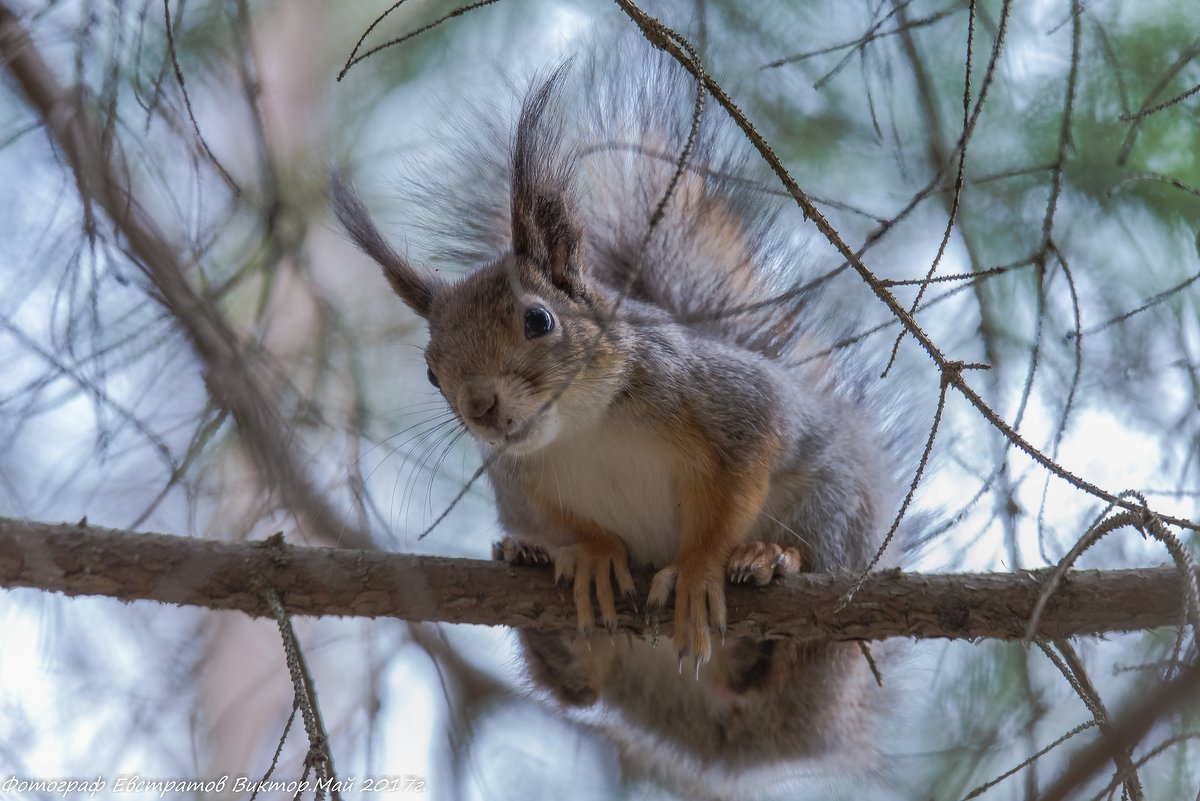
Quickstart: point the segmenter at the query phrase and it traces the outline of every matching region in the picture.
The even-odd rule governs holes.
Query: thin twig
[[[369,34],[384,18],[407,0],[399,0],[377,17],[361,36],[336,79],[339,83],[352,67],[382,50],[404,43],[450,20],[482,7],[496,3],[499,0],[482,0],[457,8],[437,19],[408,33],[374,47],[361,54],[358,51]]]
[[[867,567],[861,571],[857,580],[845,596],[844,603],[849,604],[858,588],[878,563],[897,531],[910,504],[913,499],[928,462],[941,421],[947,395],[948,383],[943,380],[935,413],[928,437],[909,488],[892,523]]]
[[[1127,113],[1123,114],[1118,118],[1122,121],[1131,121],[1139,119],[1166,109],[1174,105],[1199,92],[1200,92],[1200,84],[1199,84],[1175,96],[1168,100],[1151,107],[1143,109],[1136,113]]]
[[[1200,279],[1200,271],[1176,285],[1168,289],[1154,295],[1141,305],[1134,309],[1130,310],[1097,325],[1082,331],[1069,332],[1066,338],[1078,340],[1083,336],[1097,333],[1111,326],[1125,321],[1140,313],[1157,305],[1179,293]]]
[[[1116,753],[1133,748],[1160,718],[1178,711],[1181,705],[1194,697],[1200,686],[1200,663],[1192,663],[1176,679],[1130,701],[1121,715],[1114,717],[1112,736],[1098,739],[1073,757],[1068,767],[1042,795],[1038,801],[1062,801],[1077,797],[1076,790],[1091,778],[1100,767],[1111,760]],[[1122,777],[1118,776],[1113,779],[1119,784]],[[1140,759],[1135,764],[1139,766],[1144,760]]]
[[[969,801],[982,795],[989,790],[1014,774],[1031,765],[1043,756],[1067,740],[1084,731],[1097,726],[1097,722],[1093,719],[1080,724],[1004,773],[987,782],[978,786],[968,793],[961,801]]]
[[[187,89],[182,68],[178,59],[170,10],[170,0],[163,0],[163,6],[169,57],[173,68],[177,84],[181,92],[187,113],[197,138],[206,156],[235,195],[241,196],[242,191],[239,185],[212,151],[198,124]]]
[[[1200,37],[1182,51],[1178,57],[1159,78],[1146,97],[1139,111],[1131,117],[1131,123],[1118,155],[1117,162],[1118,166],[1125,166],[1142,125],[1147,118],[1146,114],[1152,106],[1154,100],[1186,65],[1200,54]]]
[[[971,75],[976,13],[975,0],[969,0],[969,10],[963,92],[962,97],[963,113],[962,130],[958,152],[958,163],[948,217],[937,251],[928,271],[909,309],[910,314],[915,312],[923,298],[924,294],[944,255],[957,219],[964,183],[965,165],[971,129]],[[903,329],[895,340],[886,366],[882,372],[885,377],[895,362],[904,333]]]
[[[1057,655],[1042,639],[1037,644],[1063,675],[1090,711],[1100,730],[1102,736],[1107,737],[1113,736],[1110,716],[1082,662],[1068,641],[1060,639],[1053,642],[1058,651]],[[1132,801],[1142,801],[1143,793],[1141,782],[1133,766],[1131,750],[1117,750],[1113,757],[1118,771],[1125,775],[1125,792]]]
[[[306,768],[311,765],[319,781],[317,787],[317,800],[324,798],[324,787],[330,787],[333,801],[340,801],[340,794],[336,782],[336,774],[329,746],[329,738],[319,711],[315,689],[289,615],[284,608],[277,592],[268,587],[262,592],[280,631],[287,664],[291,675],[296,701],[300,708],[309,741],[309,754],[305,761]],[[278,542],[283,542],[280,534]]]

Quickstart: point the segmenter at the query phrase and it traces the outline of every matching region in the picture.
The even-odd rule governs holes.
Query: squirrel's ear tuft
[[[526,193],[515,193],[513,200],[513,253],[530,258],[542,268],[552,284],[568,294],[575,295],[579,279],[579,255],[582,238],[581,227],[575,218],[567,198],[563,193],[552,191],[533,191]]]
[[[569,294],[576,294],[580,275],[579,260],[584,229],[577,217],[573,195],[574,159],[563,147],[564,124],[559,99],[569,66],[566,61],[525,99],[513,143],[511,213],[514,254],[533,260],[545,273],[554,285]]]
[[[423,318],[428,317],[433,298],[443,286],[442,281],[434,276],[416,269],[402,256],[393,249],[376,227],[361,200],[339,172],[334,171],[331,176],[331,202],[336,215],[357,247],[380,265],[388,282],[399,297],[415,312]]]

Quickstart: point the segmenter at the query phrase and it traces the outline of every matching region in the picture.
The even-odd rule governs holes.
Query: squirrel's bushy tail
[[[803,248],[783,235],[777,220],[781,206],[770,179],[739,133],[709,98],[696,118],[696,81],[677,64],[640,40],[618,39],[617,44],[592,45],[539,80],[524,97],[515,135],[504,111],[478,107],[433,136],[448,152],[409,167],[404,195],[421,197],[411,212],[438,248],[434,256],[467,267],[495,257],[509,245],[513,173],[545,175],[559,189],[568,185],[586,237],[587,268],[596,279],[633,298],[665,308],[684,323],[772,358],[785,354],[794,343],[804,297],[775,300],[794,281]]]
[[[576,84],[568,90],[569,103],[586,98],[573,158],[581,189],[581,212],[588,224],[592,270],[600,279],[638,299],[666,308],[682,322],[774,358],[787,352],[796,336],[800,304],[778,299],[787,275],[795,276],[797,265],[787,263],[802,249],[781,239],[778,219],[780,207],[758,159],[750,158],[749,146],[719,108],[706,96],[698,106],[696,80],[668,57],[640,43],[626,42],[602,52],[596,49],[566,77]]]

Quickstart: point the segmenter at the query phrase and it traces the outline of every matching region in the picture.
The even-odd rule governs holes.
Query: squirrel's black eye
[[[431,369],[427,369],[427,377],[431,385],[435,387],[440,389],[440,384],[436,376]]]
[[[545,307],[535,306],[526,310],[524,314],[525,336],[530,339],[546,335],[553,330],[555,323],[554,317]]]

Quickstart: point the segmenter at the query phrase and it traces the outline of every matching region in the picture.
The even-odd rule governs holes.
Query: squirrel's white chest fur
[[[627,547],[631,563],[662,567],[674,560],[680,544],[680,513],[672,477],[677,468],[671,448],[634,421],[613,421],[557,440],[531,457],[532,478],[539,484],[539,490],[561,507],[602,526],[619,537]]]

